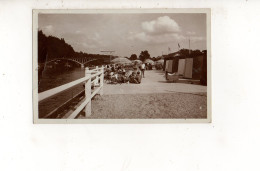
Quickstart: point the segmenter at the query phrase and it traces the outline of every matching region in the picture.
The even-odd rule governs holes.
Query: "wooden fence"
[[[78,107],[65,119],[72,119],[76,118],[81,111],[85,108],[85,117],[89,117],[91,114],[91,99],[97,94],[103,95],[104,75],[104,68],[103,66],[99,68],[98,65],[95,69],[89,70],[89,68],[85,68],[85,77],[79,79],[63,85],[49,90],[43,92],[38,94],[38,102],[40,102],[46,99],[54,96],[66,90],[83,82],[84,82],[85,86],[85,97],[82,103],[78,105]],[[96,88],[92,91],[91,87],[93,84]]]

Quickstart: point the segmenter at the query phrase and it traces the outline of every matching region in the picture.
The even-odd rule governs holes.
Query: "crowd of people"
[[[146,64],[144,63],[142,64],[127,65],[121,64],[116,64],[106,65],[105,68],[104,74],[104,78],[107,83],[115,84],[120,83],[118,84],[127,83],[140,84],[142,80],[143,77],[144,79],[144,74],[145,70],[150,69],[152,69],[152,65]]]
[[[163,68],[163,64],[161,63],[155,63],[155,69],[158,70],[162,70]]]
[[[145,66],[146,70],[152,70],[153,66],[151,63],[145,63]]]

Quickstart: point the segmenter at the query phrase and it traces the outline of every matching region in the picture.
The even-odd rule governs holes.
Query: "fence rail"
[[[40,102],[58,94],[81,83],[85,81],[85,98],[83,102],[79,105],[75,111],[71,113],[67,119],[72,119],[76,118],[79,113],[85,108],[85,116],[87,117],[91,115],[91,99],[97,94],[103,95],[104,77],[104,68],[103,66],[99,68],[98,65],[95,69],[89,70],[89,68],[85,68],[85,77],[79,79],[71,82],[52,89],[43,92],[38,94],[38,102]],[[91,91],[91,86],[93,83],[95,87],[97,87],[92,93]],[[94,80],[91,79],[95,78],[94,79]]]

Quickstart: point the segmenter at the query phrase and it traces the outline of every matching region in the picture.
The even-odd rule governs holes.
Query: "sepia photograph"
[[[258,160],[260,152],[259,81],[258,76],[260,59],[256,52],[259,47],[260,27],[260,1],[253,0],[239,1],[231,1],[185,0],[180,1],[164,0],[147,1],[111,0],[86,1],[80,0],[0,0],[0,50],[1,54],[0,71],[1,110],[0,115],[0,171],[122,171],[260,171]]]
[[[210,53],[210,9],[183,9],[147,10],[138,10],[33,10],[33,73],[34,123],[96,123],[110,121],[134,123],[194,122],[202,123],[211,121]]]

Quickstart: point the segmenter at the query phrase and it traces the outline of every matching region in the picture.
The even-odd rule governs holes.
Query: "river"
[[[39,93],[59,86],[73,81],[81,78],[85,76],[85,72],[83,68],[76,68],[72,70],[65,70],[61,72],[47,71],[43,72],[42,77],[42,78],[39,83],[38,87],[38,91]],[[74,96],[81,91],[84,90],[83,83],[82,83],[56,95],[45,100],[39,103],[39,118],[45,118],[45,116],[55,109]]]
[[[42,78],[39,83],[38,87],[38,91],[39,93],[45,91],[59,86],[73,81],[78,79],[84,77],[85,72],[83,68],[75,68],[75,69],[67,71],[65,70],[62,72],[47,71],[43,72],[43,74]]]

